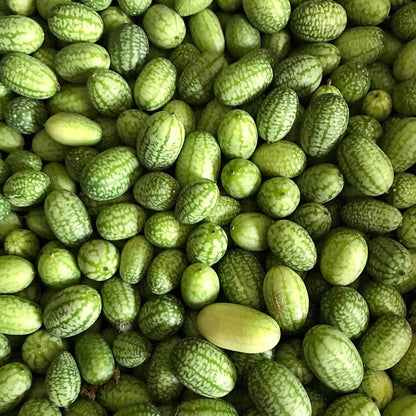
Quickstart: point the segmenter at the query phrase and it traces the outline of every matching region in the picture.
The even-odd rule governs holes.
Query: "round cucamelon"
[[[20,416],[27,416],[31,415],[36,414],[44,416],[60,416],[60,411],[58,407],[50,402],[47,398],[29,398],[23,405],[19,410]]]
[[[115,337],[112,347],[112,350],[115,360],[121,365],[128,368],[136,367],[140,365],[150,357],[152,350],[152,344],[146,337],[139,333],[134,331],[130,331],[126,332],[122,332]]]
[[[12,294],[26,288],[33,281],[34,275],[34,267],[29,261],[19,256],[11,255],[0,256],[0,294]]]
[[[350,394],[342,397],[336,400],[329,406],[325,412],[325,414],[337,416],[342,416],[343,414],[347,414],[351,416],[359,416],[364,414],[370,416],[377,416],[381,414],[377,406],[371,398],[363,394]]]
[[[237,416],[237,412],[234,406],[230,403],[226,401],[220,399],[198,398],[184,401],[180,403],[177,409],[177,416],[192,416],[190,415],[206,416],[210,415],[211,416]]]
[[[364,373],[364,377],[362,382],[358,389],[357,388],[357,393],[364,394],[370,397],[380,410],[380,411],[384,409],[391,401],[393,396],[393,387],[392,382],[387,373],[383,371],[373,370],[367,369]]]

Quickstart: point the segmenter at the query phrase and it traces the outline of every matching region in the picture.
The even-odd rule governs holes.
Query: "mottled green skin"
[[[44,324],[47,330],[53,335],[65,338],[76,335],[83,332],[95,323],[101,312],[102,303],[101,298],[96,290],[86,285],[73,285],[59,292],[51,298],[44,310]]]
[[[48,114],[45,105],[42,101],[24,97],[17,97],[8,103],[5,110],[4,117],[7,125],[18,133],[25,134],[33,134],[41,130],[48,117]]]
[[[304,98],[312,94],[318,87],[320,85],[323,73],[322,67],[319,61],[315,56],[304,54],[298,54],[290,57],[276,64],[273,69],[274,71],[273,86],[278,87],[289,87],[295,91],[300,99]]]
[[[40,157],[33,153],[29,151],[25,150],[15,150],[6,157],[4,161],[9,169],[10,173],[15,173],[19,171],[27,169],[31,169],[39,172],[42,168],[42,161]]]
[[[212,0],[174,0],[174,10],[182,16],[187,16],[195,14],[203,10],[209,6],[212,2]]]
[[[217,347],[206,341],[193,338],[186,338],[181,340],[172,352],[172,369],[177,378],[189,389],[196,393],[209,398],[217,398],[225,396],[234,388],[236,380],[236,370],[231,361],[225,353]]]
[[[118,411],[113,415],[117,416],[160,416],[160,413],[157,407],[152,404],[148,403],[144,403],[140,404],[137,404],[129,406],[126,407]]]
[[[144,229],[144,234],[147,240],[154,246],[162,248],[177,248],[182,246],[186,241],[189,234],[193,228],[192,225],[180,223],[176,218],[174,212],[170,211],[163,211],[153,215],[146,221]]]
[[[51,162],[44,166],[42,172],[48,175],[51,181],[51,184],[48,191],[59,190],[66,190],[75,193],[77,189],[75,181],[70,177],[63,163]]]
[[[364,0],[342,0],[340,2],[346,10],[349,20],[355,24],[360,26],[371,25],[375,26],[379,24],[386,19],[389,14],[391,5],[389,0],[378,0],[371,2],[367,2]]]
[[[339,50],[344,63],[353,62],[358,62],[364,64],[368,64],[377,60],[381,55],[383,51],[383,33],[381,29],[377,27],[367,26],[362,27],[357,27],[345,30],[341,35],[334,43]]]
[[[383,413],[383,416],[394,416],[399,414],[401,416],[412,416],[416,409],[416,400],[415,395],[410,395],[410,392],[409,395],[405,395],[395,400],[387,407]]]
[[[219,126],[221,122],[225,117],[232,109],[232,107],[222,104],[213,97],[204,107],[198,117],[196,129],[202,131],[209,133],[216,137],[219,130]]]
[[[9,177],[4,184],[3,189],[3,194],[9,203],[16,207],[29,207],[39,202],[41,202],[46,195],[49,186],[51,182],[49,176],[43,173],[29,169],[24,169],[26,170],[18,171]]]
[[[228,225],[241,211],[241,204],[235,199],[228,196],[219,195],[213,209],[209,213],[205,218],[205,220],[212,223],[217,225],[224,226]]]
[[[137,378],[127,374],[123,374],[116,385],[107,385],[103,386],[98,390],[97,397],[97,401],[110,411],[114,413],[131,405],[151,402],[150,400],[149,394],[145,383]]]
[[[100,69],[108,69],[110,66],[110,57],[108,52],[101,46],[97,44],[88,42],[80,42],[71,44],[59,50],[55,58],[55,67],[56,71],[61,77],[67,81],[77,83],[85,83],[91,74]]]
[[[102,35],[104,28],[103,21],[99,14],[87,6],[79,3],[64,3],[62,4],[58,4],[51,12],[51,14],[48,19],[48,26],[50,31],[60,40],[73,43],[78,42],[96,42]]]
[[[30,388],[32,383],[32,376],[28,367],[22,363],[14,362],[0,367],[0,412],[6,414],[14,408],[23,398],[26,393]]]
[[[350,394],[342,397],[333,402],[326,410],[324,414],[326,416],[359,416],[363,415],[370,416],[380,416],[380,412],[377,406],[368,396],[361,394]]]
[[[9,360],[11,356],[11,347],[10,342],[6,336],[2,334],[0,336],[0,366],[6,364]]]
[[[121,0],[119,4],[120,8],[128,15],[131,16],[136,16],[140,15],[146,11],[151,4],[151,0],[139,0],[135,1],[131,0]]]
[[[91,223],[85,207],[79,198],[71,192],[64,190],[51,192],[46,198],[44,206],[46,218],[48,223],[56,238],[66,245],[71,246],[78,246],[88,239],[92,232]]]
[[[327,234],[331,227],[332,219],[331,221],[331,216],[327,208],[323,205],[315,203],[307,203],[299,206],[297,208],[291,216],[291,220],[297,223],[305,229],[314,241],[316,241],[320,239]]]
[[[142,111],[135,109],[130,109],[120,114],[116,122],[116,129],[118,134],[123,142],[127,145],[131,147],[136,147],[138,132],[144,128],[146,121],[149,117],[149,115]]]
[[[410,116],[416,115],[416,99],[415,101],[414,96],[416,89],[416,82],[414,77],[401,83],[394,89],[392,93],[393,105],[394,109],[399,113],[403,115]]]
[[[120,25],[110,32],[107,48],[111,59],[111,67],[117,72],[124,77],[129,78],[138,74],[144,63],[149,51],[149,41],[144,31],[140,26],[130,23],[126,23]]]
[[[385,370],[391,368],[401,360],[410,346],[412,338],[412,332],[409,323],[403,318],[397,315],[384,315],[377,320],[365,333],[361,339],[358,348],[363,361],[367,368],[375,370]]]
[[[266,142],[271,143],[276,142],[284,138],[289,132],[295,122],[299,100],[294,90],[290,88],[282,86],[271,91],[263,101],[258,113],[256,121],[259,134]]]
[[[266,144],[262,144],[258,146],[252,157],[252,161],[258,166],[262,174],[269,177],[280,176],[291,178],[299,175],[306,168],[306,156],[302,149],[296,144],[289,141],[283,140],[276,143]]]
[[[307,394],[300,382],[292,372],[282,365],[270,360],[264,360],[254,367],[248,379],[248,387],[250,395],[257,408],[265,415],[273,415],[277,414],[298,416],[302,415],[311,416],[311,404]],[[279,383],[275,383],[278,379]]]
[[[51,334],[47,331],[43,329],[40,329],[26,338],[22,346],[22,358],[23,360],[33,372],[45,374],[49,366],[56,355],[68,348],[68,344],[65,340]]]
[[[368,242],[369,256],[367,266],[367,271],[373,279],[381,283],[391,286],[395,286],[405,281],[412,272],[412,263],[410,255],[407,249],[401,244],[395,240],[385,237],[377,237]]]
[[[9,295],[1,295],[0,300],[0,305],[4,313],[1,315],[0,322],[0,333],[8,335],[25,335],[30,334],[38,330],[42,324],[42,311],[40,307],[33,302],[17,296]]]
[[[381,125],[377,120],[370,116],[366,115],[359,115],[350,117],[347,130],[347,135],[355,135],[366,138],[375,142],[379,140],[383,134],[383,129]]]
[[[4,57],[0,62],[0,81],[9,89],[16,93],[28,98],[39,99],[46,99],[52,97],[59,89],[59,85],[55,73],[46,65],[37,59],[24,53],[17,52],[13,52]]]
[[[416,364],[416,336],[413,332],[412,336],[412,340],[409,348],[406,353],[403,357],[395,366],[391,368],[390,373],[394,378],[402,383],[406,386],[412,387],[416,382],[415,370]]]
[[[28,260],[32,260],[36,258],[38,252],[40,247],[38,239],[36,235],[32,231],[28,230],[20,229],[16,229],[18,230],[13,230],[8,233],[4,241],[4,250],[5,254],[19,256],[24,258]]]
[[[189,416],[193,415],[200,416],[237,416],[237,412],[234,406],[230,403],[226,401],[218,399],[198,398],[196,399],[186,400],[180,403],[177,409],[176,416]]]
[[[40,415],[43,416],[60,416],[61,414],[59,408],[46,399],[42,399],[30,398],[22,406],[19,411],[19,415],[22,416]]]
[[[290,20],[290,27],[295,36],[305,41],[312,42],[325,42],[330,41],[338,37],[344,30],[347,23],[347,16],[343,7],[336,3],[328,0],[320,1],[313,0],[312,2],[304,2],[293,11]]]
[[[11,294],[19,291],[30,285],[34,278],[34,267],[29,261],[21,257],[13,255],[2,255],[0,258],[0,294]]]
[[[38,259],[38,273],[43,283],[50,287],[59,288],[63,288],[79,283],[81,276],[81,272],[74,256],[70,251],[63,248],[54,248],[40,255]]]
[[[215,139],[210,133],[201,131],[195,131],[186,137],[183,146],[176,163],[175,172],[175,177],[181,187],[189,184],[200,178],[206,178],[215,181],[217,178],[220,170],[221,156],[221,152],[220,147]]]
[[[305,359],[308,365],[319,380],[328,387],[339,392],[346,393],[358,388],[362,380],[364,371],[361,358],[354,344],[349,340],[347,336],[337,329],[328,325],[316,325],[306,333],[303,343],[303,350]]]
[[[272,33],[277,32],[284,28],[288,22],[291,9],[289,0],[270,1],[270,0],[265,1],[255,0],[243,0],[243,6],[245,14],[253,25],[259,30],[266,33]]]
[[[285,266],[274,266],[266,274],[263,284],[263,293],[268,313],[276,320],[283,331],[290,332],[300,329],[305,323],[309,307],[309,300],[306,287],[302,280],[297,273]]]
[[[183,71],[179,79],[178,88],[179,93],[184,101],[191,105],[201,105],[206,103],[214,96],[214,83],[220,72],[227,65],[224,56],[216,52],[205,52],[193,59]]]
[[[357,102],[366,95],[370,87],[370,75],[368,70],[362,63],[356,62],[348,62],[338,67],[332,72],[330,77],[332,84],[340,90],[344,98],[348,104],[353,104]]]
[[[220,226],[207,222],[200,225],[199,227],[192,231],[187,240],[186,249],[187,256],[191,263],[201,262],[210,266],[218,262],[224,255],[227,249],[228,239],[226,233]]]
[[[48,66],[52,69],[55,70],[55,58],[58,51],[52,47],[45,46],[40,48],[36,51],[33,54],[34,57],[42,62]]]
[[[225,44],[224,34],[219,20],[216,14],[211,9],[205,9],[189,17],[189,27],[193,42],[201,52],[213,52],[222,53],[224,52]]]
[[[177,160],[185,140],[185,133],[184,126],[176,116],[165,111],[161,111],[153,114],[146,122],[146,125],[137,140],[137,153],[140,163],[148,169],[157,171],[169,168]]]
[[[347,104],[343,98],[334,94],[322,94],[312,100],[307,108],[302,124],[300,132],[300,140],[302,148],[307,154],[313,157],[320,157],[325,156],[336,147],[347,128],[348,124],[349,109]]]
[[[139,366],[147,359],[150,357],[152,350],[152,344],[146,337],[139,333],[134,331],[132,331],[119,333],[112,344],[112,351],[117,362],[124,367],[130,368]]]
[[[81,178],[81,173],[83,169],[93,158],[99,154],[99,151],[91,147],[85,146],[79,146],[71,149],[67,151],[65,158],[65,166],[68,173],[75,181],[79,182]]]
[[[409,79],[413,77],[416,73],[414,69],[412,64],[416,58],[416,43],[414,40],[409,42],[401,49],[399,51],[394,61],[393,67],[393,71],[395,78],[399,81],[404,81]]]
[[[369,320],[369,309],[363,296],[355,290],[349,287],[341,287],[332,288],[324,294],[320,302],[321,315],[324,323],[330,324],[340,330],[351,339],[357,338],[366,330]]]
[[[227,48],[233,58],[237,60],[239,59],[252,50],[257,49],[261,47],[261,36],[259,31],[251,25],[251,24],[244,15],[236,14],[230,18],[230,20],[226,26],[225,33],[225,37]]]
[[[183,324],[184,314],[184,308],[180,300],[172,294],[164,294],[166,295],[155,296],[151,297],[148,301],[144,303],[140,310],[138,317],[138,322],[141,332],[147,337],[152,340],[161,340],[177,332]]]
[[[101,385],[107,382],[113,375],[115,366],[114,359],[110,348],[104,339],[98,334],[91,332],[86,332],[75,342],[75,358],[82,378],[88,383],[94,385]]]
[[[247,103],[258,96],[265,91],[272,81],[273,77],[273,71],[270,62],[265,58],[255,57],[251,57],[249,53],[241,59],[222,70],[215,81],[214,88],[214,93],[217,100],[223,104],[232,106],[236,106]],[[248,84],[251,88],[246,88]]]
[[[56,238],[49,225],[47,222],[46,216],[44,210],[41,208],[36,208],[29,211],[26,217],[26,223],[29,229],[37,235],[37,236],[45,238],[49,240],[52,240]],[[18,224],[19,222],[19,226],[13,228],[21,228],[20,220],[15,223]],[[13,218],[16,220],[16,217]]]
[[[134,85],[134,100],[140,110],[153,111],[162,108],[172,97],[175,91],[176,83],[176,70],[173,64],[168,60],[161,57],[153,59],[146,64],[138,76]]]
[[[408,41],[412,39],[416,36],[416,32],[414,26],[416,15],[416,8],[414,4],[409,3],[405,5],[396,11],[393,15],[391,22],[391,27],[396,37],[403,41]]]
[[[50,401],[59,407],[67,407],[75,401],[80,391],[81,385],[81,377],[76,363],[72,355],[69,352],[65,351],[56,356],[49,367],[46,374],[45,383],[48,397]]]
[[[374,403],[376,404],[380,411],[384,409],[391,401],[393,396],[393,388],[392,383],[388,375],[384,371],[380,371],[368,369],[364,373],[364,377],[362,382],[358,389],[357,388],[357,393],[364,394],[371,398]]]
[[[309,369],[303,356],[302,340],[298,338],[294,338],[283,342],[280,342],[276,348],[275,359],[276,362],[285,366],[291,370],[303,385],[307,385],[312,381],[314,376],[310,369]]]
[[[101,294],[103,305],[103,311],[104,315],[108,321],[119,329],[124,330],[129,328],[131,323],[135,320],[138,314],[141,302],[137,288],[124,281],[117,277],[114,277],[104,283],[101,290]]]
[[[135,183],[141,172],[141,167],[133,149],[126,146],[118,146],[109,149],[101,153],[96,157],[86,166],[82,172],[80,181],[82,190],[92,199],[100,201],[112,199],[123,194]]]
[[[95,416],[107,416],[106,410],[96,401],[89,400],[84,398],[78,398],[67,410],[67,416],[82,416],[86,415]]]
[[[348,226],[364,232],[381,233],[387,233],[395,230],[401,225],[402,219],[402,215],[398,209],[384,202],[371,198],[359,198],[346,203],[341,210],[341,216],[344,223]]]
[[[179,76],[187,66],[197,58],[200,54],[199,50],[195,45],[191,43],[187,43],[183,42],[182,44],[172,50],[172,51],[169,55],[169,59],[175,66]]]
[[[403,213],[403,220],[397,231],[398,239],[408,248],[416,248],[416,234],[415,230],[416,218],[416,207],[411,207]]]
[[[269,229],[267,233],[267,242],[269,247],[272,252],[284,265],[292,268],[298,271],[306,271],[312,269],[316,263],[317,259],[317,254],[315,244],[307,232],[299,225],[289,220],[278,220]]]
[[[130,238],[141,232],[145,224],[147,216],[144,210],[138,205],[130,203],[118,203],[104,208],[98,215],[96,222],[96,228],[101,237],[107,240],[115,241]]]

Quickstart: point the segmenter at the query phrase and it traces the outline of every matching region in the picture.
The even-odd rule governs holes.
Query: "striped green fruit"
[[[208,179],[200,179],[185,186],[179,194],[175,206],[175,215],[178,220],[179,221],[184,224],[194,224],[204,219],[208,212],[211,211],[215,204],[219,194],[217,185],[212,181]]]
[[[127,332],[122,332],[115,337],[112,347],[112,350],[115,360],[124,367],[131,368],[139,366],[150,357],[152,350],[152,344],[146,337],[139,333],[134,331],[129,331]],[[97,384],[96,382],[91,384]]]
[[[275,88],[264,100],[257,115],[257,126],[259,134],[266,142],[271,143],[276,142],[284,138],[290,131],[295,121],[299,100],[296,93],[293,89],[287,87]]]
[[[107,48],[111,59],[111,65],[112,69],[124,77],[129,78],[138,74],[144,63],[149,51],[149,44],[147,36],[140,26],[130,23],[126,23],[120,25],[110,32]]]
[[[416,13],[416,8],[414,4],[410,3],[404,5],[395,12],[392,17],[391,26],[392,30],[396,37],[403,41],[409,41],[413,39],[416,35],[414,24]]]
[[[307,394],[301,383],[297,378],[289,369],[282,365],[270,360],[264,360],[254,367],[248,379],[248,387],[250,395],[254,403],[261,413],[268,416],[276,415],[289,416],[312,416],[311,404]]]
[[[84,168],[93,158],[99,154],[99,151],[94,148],[86,146],[82,146],[78,147],[74,147],[67,151],[65,158],[65,166],[68,173],[76,182],[79,182],[81,177],[81,173]]]
[[[85,207],[79,198],[71,192],[64,190],[59,191],[54,191],[49,194],[45,200],[44,208],[47,221],[51,229],[57,238],[63,243],[69,246],[78,246],[88,239],[92,232],[90,219]]]
[[[225,37],[227,48],[234,59],[239,59],[252,50],[257,49],[261,47],[261,36],[259,31],[251,25],[251,24],[244,15],[236,14],[231,17],[229,22],[226,27],[225,33]]]
[[[149,339],[159,341],[177,332],[182,327],[184,316],[184,308],[181,301],[175,296],[171,294],[164,294],[166,295],[153,296],[143,304],[139,312],[138,319],[139,330]]]
[[[355,290],[349,287],[341,287],[333,287],[324,294],[320,302],[321,315],[324,323],[327,323],[335,327],[352,339],[358,338],[366,329],[369,321],[369,309],[365,299]]]
[[[26,338],[22,346],[22,358],[32,371],[41,374],[45,374],[54,357],[59,353],[67,349],[68,345],[66,341],[58,337],[54,336],[44,329],[40,329]]]
[[[410,253],[404,246],[394,239],[385,237],[375,237],[368,243],[369,255],[367,265],[367,271],[373,279],[379,282],[390,286],[394,286],[398,285],[407,279],[412,272],[412,265]]]
[[[59,292],[48,302],[44,311],[44,324],[47,330],[53,335],[65,338],[79,334],[89,328],[98,318],[101,312],[101,308],[102,304],[100,296],[96,290],[86,285],[73,285]]]
[[[193,59],[183,71],[179,79],[178,86],[178,90],[180,95],[184,101],[191,105],[201,105],[207,103],[213,96],[214,90],[213,92],[214,83],[218,75],[226,65],[226,61],[223,55],[216,52],[205,52]]]
[[[143,403],[141,404],[137,404],[129,406],[126,407],[113,414],[116,416],[160,416],[160,413],[157,407],[152,404],[148,403]]]
[[[416,362],[416,334],[412,333],[412,340],[409,348],[406,353],[403,357],[395,366],[391,368],[390,372],[393,377],[398,380],[402,383],[407,386],[413,386],[416,382],[415,370]]]
[[[155,112],[146,122],[146,125],[137,141],[137,152],[140,163],[150,170],[163,170],[171,167],[178,157],[184,143],[185,135],[184,126],[176,116],[165,111]]]
[[[186,400],[180,403],[177,409],[176,414],[178,416],[189,416],[193,415],[198,416],[237,416],[237,412],[234,406],[230,403],[226,401],[219,399],[198,398],[196,399]]]
[[[311,269],[315,266],[317,259],[317,254],[315,244],[305,229],[296,223],[289,220],[280,220],[271,225],[267,233],[267,242],[269,247],[272,252],[284,265],[299,271],[306,271]]]
[[[9,203],[17,207],[29,207],[43,200],[46,195],[49,186],[51,182],[49,177],[46,174],[29,169],[24,169],[26,170],[19,171],[10,176],[4,184],[3,191],[4,196]]]
[[[360,341],[358,348],[363,361],[367,368],[375,370],[385,370],[391,368],[401,360],[410,346],[412,338],[412,332],[409,324],[404,318],[397,315],[384,315],[378,319],[364,334]]]
[[[90,279],[98,281],[102,281],[107,280],[113,276],[118,269],[119,263],[119,253],[116,247],[112,243],[103,240],[95,239],[96,240],[91,240],[83,244],[80,248],[77,255],[77,261],[80,269],[83,274]]]
[[[225,231],[219,226],[208,222],[207,221],[191,232],[187,240],[186,251],[187,256],[191,263],[196,263],[200,262],[211,266],[219,261],[224,255],[227,249],[228,239]]]
[[[377,61],[370,64],[366,66],[368,70],[370,75],[371,83],[370,87],[372,90],[375,89],[382,90],[386,92],[391,95],[397,86],[397,82],[393,75],[391,68],[385,64],[379,61]]]
[[[270,62],[264,58],[251,57],[249,53],[241,59],[222,70],[215,81],[214,88],[214,93],[217,100],[226,105],[235,106],[247,103],[258,96],[265,91],[272,81],[273,75],[273,71]],[[248,84],[251,88],[246,88]]]
[[[42,27],[34,20],[28,17],[20,15],[9,15],[3,17],[0,23],[0,53],[5,54],[12,52],[18,52],[30,54],[40,48],[44,40],[44,33]]]
[[[323,73],[322,67],[319,61],[315,56],[304,54],[298,54],[290,57],[276,64],[273,69],[274,74],[273,85],[275,87],[288,87],[294,90],[298,95],[300,99],[304,98],[312,94],[318,87],[320,85]]]
[[[193,42],[201,52],[211,52],[222,53],[224,52],[225,44],[224,34],[219,20],[216,14],[211,9],[205,9],[193,15],[189,19],[189,27]]]
[[[136,147],[138,132],[143,129],[146,121],[149,117],[149,115],[139,110],[135,109],[125,110],[117,119],[116,124],[116,129],[118,134],[123,142],[127,145],[131,147]]]
[[[409,62],[413,62],[416,57],[416,41],[412,40],[405,45],[402,49],[400,49],[394,61],[393,68],[393,72],[396,79],[400,81],[405,81],[413,77],[416,73],[414,69],[406,63]]]
[[[140,15],[146,11],[151,4],[151,0],[120,0],[120,1],[119,5],[123,12],[124,12],[129,16],[136,16]]]
[[[269,0],[265,1],[255,0],[243,0],[243,6],[245,14],[253,25],[259,30],[266,33],[273,33],[279,31],[285,27],[289,20],[291,8],[289,0],[283,0],[273,1]]]
[[[0,333],[8,335],[25,335],[30,334],[38,330],[42,324],[42,311],[40,307],[33,302],[17,296],[9,295],[0,295],[0,305],[3,309],[4,313],[1,315],[0,322]]]
[[[177,378],[189,389],[196,393],[209,398],[218,398],[224,396],[234,389],[236,381],[236,370],[232,362],[224,352],[214,345],[207,341],[191,338],[186,338],[181,340],[172,352],[172,369]]]
[[[189,184],[200,178],[206,178],[216,182],[220,169],[221,157],[221,151],[217,141],[210,133],[202,131],[195,131],[186,137],[181,151],[176,162],[175,173],[175,177],[181,187]]]
[[[347,135],[357,135],[361,137],[365,137],[370,140],[376,142],[380,139],[383,134],[383,129],[381,125],[377,120],[370,116],[366,115],[359,115],[350,117],[347,130]]]
[[[151,358],[150,358],[147,376],[147,384],[150,395],[155,401],[162,403],[169,403],[176,399],[183,390],[183,385],[175,375],[173,372],[171,365],[171,356],[172,352],[176,347],[180,341],[179,337],[174,336],[162,341],[157,345]]]
[[[28,98],[39,99],[46,99],[52,97],[58,91],[60,87],[55,74],[49,67],[37,59],[24,53],[15,52],[7,55],[0,62],[0,81],[8,88],[16,93]]]
[[[138,283],[145,275],[153,256],[153,246],[146,240],[144,236],[135,236],[126,242],[122,250],[120,258],[120,270],[119,268],[120,277],[126,282],[132,284]]]
[[[113,117],[117,116],[132,106],[133,102],[130,88],[126,80],[122,76],[115,72],[110,70],[102,69],[103,70],[96,71],[89,77],[87,83],[88,95],[94,107],[102,114]]]
[[[355,135],[346,137],[341,143],[337,152],[339,166],[347,181],[353,186],[366,195],[371,196],[377,196],[387,192],[393,183],[394,177],[393,167],[388,157],[373,141]]]
[[[246,250],[255,251],[262,251],[268,249],[267,235],[269,228],[273,224],[273,220],[266,215],[256,212],[245,212],[236,216],[231,223],[230,228],[230,235],[234,242],[240,247]]]
[[[362,112],[373,117],[379,121],[383,121],[390,115],[392,108],[392,100],[390,96],[386,91],[382,90],[372,90],[365,96],[362,105]]]
[[[212,2],[212,0],[174,0],[174,9],[182,16],[189,16],[197,13],[203,10],[209,6]]]
[[[28,367],[24,364],[17,362],[14,362],[3,365],[0,369],[0,413],[9,414],[18,404],[29,390],[32,383],[32,375]]]
[[[341,216],[344,223],[349,227],[358,229],[359,231],[377,233],[387,233],[395,230],[402,224],[402,215],[398,209],[382,201],[372,198],[359,198],[348,202],[344,205],[341,211]]]
[[[141,167],[133,149],[126,146],[116,146],[101,153],[97,156],[86,166],[82,172],[80,183],[83,191],[91,198],[98,201],[109,200],[114,198],[123,194],[135,183],[141,172]]]
[[[162,248],[174,248],[181,247],[186,241],[193,227],[190,225],[179,222],[176,218],[174,212],[170,211],[162,211],[151,216],[146,222],[144,230],[144,234],[147,240],[154,246]]]
[[[82,416],[87,414],[93,416],[107,416],[106,410],[96,401],[91,400],[83,398],[78,398],[67,410],[68,416]]]
[[[350,229],[342,228],[335,231],[327,238],[321,250],[320,263],[320,269],[323,276],[329,283],[336,285],[348,285],[355,281],[364,269],[368,258],[368,249],[366,241],[359,232]]]
[[[30,398],[22,406],[19,411],[20,416],[28,416],[36,414],[36,415],[49,416],[60,416],[60,411],[58,407],[53,404],[45,398]]]
[[[348,62],[338,67],[332,72],[330,77],[332,84],[340,90],[345,100],[349,104],[353,104],[357,102],[366,95],[370,87],[370,83],[371,83],[369,71],[362,63],[356,62]]]
[[[9,339],[4,335],[2,334],[0,337],[0,366],[1,366],[9,362],[11,355],[11,347]]]
[[[403,213],[403,219],[402,223],[399,227],[397,233],[399,240],[408,248],[416,248],[416,235],[415,231],[416,217],[416,207],[411,207]]]
[[[389,1],[385,0],[378,0],[369,3],[364,0],[341,0],[340,2],[346,10],[348,17],[348,19],[356,25],[364,26],[369,25],[375,26],[378,25],[386,19],[389,14],[391,5]]]
[[[304,356],[308,365],[319,380],[328,387],[338,392],[347,393],[357,388],[362,382],[364,370],[361,358],[354,344],[349,340],[347,336],[337,329],[328,325],[316,325],[306,333],[303,343],[303,348]]]
[[[199,50],[194,44],[188,43],[183,42],[182,44],[177,47],[173,49],[169,55],[169,59],[174,65],[176,69],[179,76],[187,66],[197,58],[200,54]]]
[[[117,383],[112,383],[101,386],[97,393],[97,401],[108,410],[114,413],[131,405],[145,403],[149,403],[150,399],[146,384],[142,381],[135,377],[127,374],[122,374]]]
[[[165,5],[161,4],[156,4],[147,9],[143,19],[143,27],[150,41],[156,46],[163,49],[172,49],[181,44],[185,36],[186,30],[185,23],[181,16],[172,9]]]
[[[68,351],[63,351],[55,357],[48,369],[45,380],[45,384],[48,398],[51,402],[60,407],[67,407],[75,401],[80,391],[81,385],[81,377],[76,363],[72,355]]]
[[[383,51],[383,33],[380,28],[372,26],[363,26],[348,29],[342,33],[334,43],[339,50],[344,63],[353,62],[358,62],[364,64],[368,64],[377,60],[381,55]]]
[[[32,261],[36,258],[40,248],[40,244],[37,236],[32,231],[25,229],[18,229],[10,231],[6,238],[4,242],[4,250],[5,254],[19,256]]]
[[[45,46],[40,48],[32,54],[34,55],[33,56],[48,66],[52,69],[55,70],[55,58],[58,51],[52,47]]]
[[[299,275],[288,267],[282,266],[274,266],[266,274],[263,284],[263,293],[268,313],[277,321],[282,331],[289,332],[295,331],[301,328],[305,323],[309,308],[309,300],[306,287]]]
[[[140,109],[147,111],[154,111],[163,107],[172,97],[175,91],[176,83],[176,70],[173,64],[165,58],[159,57],[151,60],[144,66],[136,80],[134,86],[134,101]]]
[[[389,405],[383,412],[383,416],[394,416],[398,415],[403,416],[412,416],[416,410],[416,400],[415,395],[406,395],[398,398],[389,404]]]
[[[192,108],[188,104],[181,100],[173,100],[166,104],[163,108],[163,110],[175,115],[184,126],[185,132],[185,137],[195,130],[196,120],[194,112]]]
[[[11,294],[24,289],[33,281],[34,275],[34,267],[29,261],[21,257],[13,255],[2,255],[0,258],[0,294]]]
[[[373,370],[367,369],[364,373],[364,377],[362,382],[358,389],[357,388],[357,393],[364,394],[371,398],[374,403],[376,404],[380,411],[382,410],[391,402],[393,394],[393,389],[392,382],[387,374],[383,371]]]
[[[241,206],[239,202],[235,199],[228,196],[219,195],[213,209],[209,213],[205,218],[205,220],[212,223],[216,225],[224,226],[229,224],[241,211]]]
[[[99,69],[108,69],[110,65],[110,57],[107,51],[101,46],[97,44],[88,42],[81,42],[68,45],[60,50],[55,57],[55,64],[56,72],[66,81],[78,83],[85,83],[90,75]]]
[[[127,330],[131,328],[131,324],[136,318],[138,314],[141,302],[139,294],[135,287],[117,277],[113,277],[104,283],[101,290],[101,294],[103,306],[103,313],[106,318],[111,324],[115,325],[118,330],[123,331]]]
[[[416,147],[414,144],[413,138],[416,130],[416,118],[412,117],[407,117],[400,120],[398,120],[396,124],[389,130],[387,130],[381,142],[381,147],[392,163],[395,173],[403,172],[416,163]]]
[[[290,28],[295,36],[305,41],[312,42],[326,42],[334,39],[341,35],[345,28],[347,23],[347,14],[342,6],[332,1],[328,0],[320,1],[314,0],[311,2],[304,2],[293,11],[290,20]]]
[[[96,42],[102,35],[104,28],[103,21],[99,14],[86,5],[72,2],[59,4],[51,11],[51,14],[48,19],[48,26],[50,31],[60,40],[72,43],[79,42]]]
[[[200,114],[197,121],[196,130],[207,132],[216,137],[219,130],[219,126],[221,122],[225,117],[231,110],[232,108],[221,103],[214,98],[205,105]]]
[[[82,378],[88,383],[94,385],[101,385],[107,382],[113,375],[115,365],[113,356],[110,348],[104,339],[98,334],[90,332],[90,333],[87,332],[77,339],[75,346],[75,358]]]
[[[324,414],[326,416],[341,416],[345,415],[354,416],[368,415],[369,416],[380,416],[380,412],[377,406],[372,399],[365,395],[361,394],[350,394],[342,397],[334,401],[326,410]]]
[[[416,101],[414,98],[414,93],[416,89],[416,82],[414,77],[410,79],[405,81],[398,84],[397,88],[394,89],[392,93],[393,105],[394,109],[399,113],[403,115],[410,116],[416,115]]]
[[[333,150],[338,144],[347,129],[349,116],[349,111],[348,106],[343,98],[334,94],[322,94],[312,100],[307,108],[302,124],[300,135],[300,140],[302,148],[307,154],[313,157],[320,157],[325,156]]]

